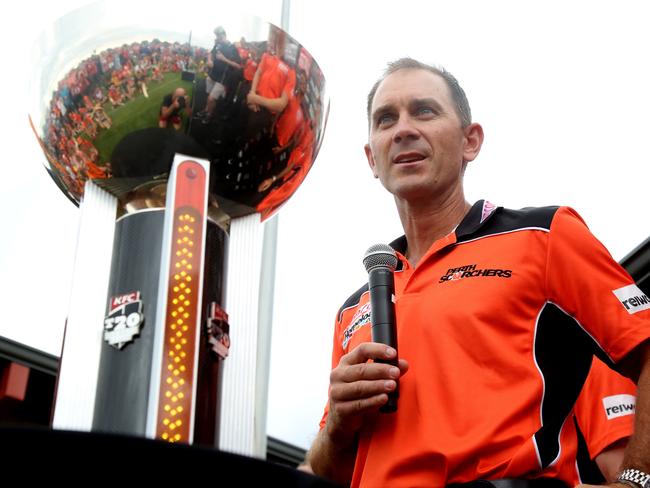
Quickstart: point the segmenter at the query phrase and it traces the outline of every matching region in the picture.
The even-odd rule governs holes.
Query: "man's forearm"
[[[255,103],[264,107],[270,111],[274,113],[278,113],[282,112],[288,103],[288,98],[284,92],[280,98],[272,99],[258,95],[256,95]]]
[[[345,485],[349,485],[352,477],[356,456],[356,442],[352,446],[342,447],[334,442],[326,432],[326,428],[323,428],[318,434],[307,455],[307,460],[315,474]]]
[[[607,482],[613,482],[616,478],[621,469],[625,449],[629,438],[624,438],[609,446],[598,455],[594,459],[599,469]]]
[[[255,94],[259,80],[260,76],[260,69],[258,68],[255,73],[254,77],[251,84],[251,92]]]

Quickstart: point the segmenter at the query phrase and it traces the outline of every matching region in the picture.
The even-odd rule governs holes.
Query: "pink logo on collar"
[[[481,223],[483,223],[493,212],[497,207],[493,204],[487,200],[483,202],[482,214],[480,222]]]

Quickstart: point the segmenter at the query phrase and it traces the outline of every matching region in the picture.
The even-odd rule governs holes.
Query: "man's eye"
[[[425,106],[421,106],[423,107],[418,107],[417,112],[418,115],[433,115],[436,113],[435,112],[431,107]]]
[[[386,113],[377,117],[377,124],[378,126],[385,125],[393,121],[394,120],[394,116],[392,114]]]

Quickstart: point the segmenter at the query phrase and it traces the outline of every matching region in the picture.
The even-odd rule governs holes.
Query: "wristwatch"
[[[644,472],[637,469],[632,469],[628,468],[623,470],[619,475],[616,481],[619,482],[630,485],[636,488],[650,488],[650,475]]]

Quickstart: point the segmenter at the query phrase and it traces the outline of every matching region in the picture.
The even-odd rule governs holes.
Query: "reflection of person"
[[[614,481],[620,469],[626,444],[634,429],[634,413],[636,401],[636,386],[628,379],[611,370],[600,359],[594,358],[591,369],[575,406],[575,415],[579,430],[584,439],[585,451],[579,451],[578,465],[581,480],[591,482]],[[593,460],[600,474],[593,467],[589,460]]]
[[[235,46],[227,40],[225,29],[220,26],[213,31],[216,37],[214,46],[208,58],[208,76],[206,80],[206,91],[208,95],[207,103],[205,108],[204,121],[207,122],[214,116],[217,102],[221,98],[225,96],[228,91],[232,89],[230,86],[233,74],[241,70],[239,54]]]
[[[281,113],[287,105],[295,86],[296,78],[295,71],[277,56],[273,55],[269,53],[265,53],[262,57],[252,82],[251,90],[247,97],[247,101],[249,108],[255,112],[259,111],[261,106],[273,114]]]
[[[279,173],[270,176],[264,179],[258,187],[258,192],[263,192],[270,188],[275,181],[280,180],[293,170],[293,163],[303,163],[303,159],[298,157],[298,152],[291,159],[292,149],[301,142],[301,138],[305,140],[308,124],[305,120],[302,107],[306,82],[304,76],[300,76],[300,81],[297,85],[294,93],[290,93],[288,103],[278,118],[275,125],[275,141],[278,145],[272,149],[277,161],[281,164],[282,168]]]
[[[399,357],[398,367],[377,361],[397,358],[394,349],[372,342],[367,284],[345,301],[336,318],[328,403],[308,459],[315,473],[355,486],[442,486],[479,479],[552,477],[574,486],[579,481],[568,444],[576,441],[575,424],[571,421],[572,408],[586,378],[594,351],[623,373],[639,381],[636,425],[623,462],[623,477],[632,478],[631,468],[650,473],[650,347],[650,309],[648,299],[593,236],[575,211],[562,206],[509,210],[481,200],[471,206],[464,198],[463,177],[468,163],[478,156],[483,140],[482,126],[472,122],[466,96],[452,75],[407,58],[393,63],[368,96],[369,138],[365,150],[372,173],[393,196],[406,235],[391,243],[397,253],[399,271],[394,274]],[[398,411],[390,415],[377,412],[400,380]]]
[[[165,96],[161,105],[159,116],[159,128],[167,128],[170,121],[176,130],[181,130],[182,122],[181,114],[185,111],[189,112],[191,110],[189,107],[188,98],[184,89],[182,88],[176,88],[173,93],[171,93]]]

